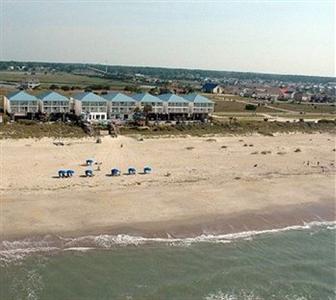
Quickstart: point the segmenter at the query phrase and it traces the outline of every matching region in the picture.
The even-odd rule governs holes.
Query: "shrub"
[[[49,89],[51,90],[55,90],[59,89],[59,86],[54,84],[50,85]]]
[[[335,123],[335,121],[326,119],[325,119],[318,120],[318,123],[322,123],[329,124],[330,123],[331,124]]]
[[[70,87],[65,85],[66,86],[62,86],[61,89],[64,91],[69,91],[70,89]]]
[[[27,125],[33,125],[37,124],[37,122],[33,120],[22,119],[18,120],[19,125],[20,124]]]
[[[127,91],[135,93],[141,93],[142,91],[139,87],[135,86],[127,85],[129,86],[125,86],[124,90]]]
[[[10,119],[8,115],[4,114],[2,116],[3,120],[3,124],[7,124],[8,123]]]
[[[247,110],[251,110],[255,111],[257,108],[257,106],[253,104],[246,104],[245,109]]]
[[[106,85],[97,84],[93,84],[88,86],[87,85],[86,89],[95,90],[109,90],[110,88],[110,86]]]

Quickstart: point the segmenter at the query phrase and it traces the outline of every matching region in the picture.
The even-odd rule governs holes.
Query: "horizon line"
[[[202,71],[218,72],[239,73],[252,74],[263,75],[267,75],[290,76],[301,76],[308,77],[331,78],[336,79],[336,73],[334,76],[318,75],[297,74],[289,73],[277,73],[261,71],[236,71],[232,70],[214,69],[207,69],[188,67],[180,67],[162,66],[140,65],[131,65],[123,64],[125,65],[114,64],[110,64],[94,62],[65,62],[53,61],[21,60],[16,60],[10,59],[12,60],[0,60],[0,62],[9,62],[32,63],[42,63],[65,64],[70,64],[93,65],[98,65],[112,67],[132,67],[149,68],[175,69],[179,70]]]

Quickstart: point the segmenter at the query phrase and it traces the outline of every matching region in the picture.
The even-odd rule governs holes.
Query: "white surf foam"
[[[257,295],[252,291],[250,292],[243,290],[238,291],[233,293],[234,292],[224,292],[220,290],[217,291],[212,293],[210,293],[203,298],[205,300],[266,300],[266,298]],[[308,300],[308,298],[304,296],[296,295],[287,295],[283,296],[282,294],[281,299],[292,300]],[[331,298],[329,298],[325,300],[331,300]]]
[[[44,240],[28,239],[17,241],[2,241],[0,248],[0,264],[4,264],[15,261],[19,261],[28,256],[38,253],[53,253],[57,251],[88,251],[99,248],[102,249],[109,249],[122,246],[137,246],[147,244],[157,243],[166,244],[170,246],[189,246],[195,243],[219,243],[223,244],[230,243],[236,240],[253,240],[253,237],[266,234],[274,234],[287,231],[296,230],[307,230],[321,227],[332,230],[336,228],[336,221],[325,222],[321,221],[314,221],[314,222],[274,229],[269,229],[257,231],[247,231],[235,233],[214,235],[210,234],[203,234],[195,237],[177,238],[172,237],[162,238],[135,236],[125,234],[113,235],[92,235],[74,238],[70,238],[58,237],[58,242],[52,242],[49,236]]]

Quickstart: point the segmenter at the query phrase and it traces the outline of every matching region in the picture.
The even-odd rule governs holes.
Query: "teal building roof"
[[[205,97],[200,95],[196,93],[190,93],[192,94],[187,94],[183,96],[183,98],[191,102],[198,103],[214,103],[214,102]]]
[[[102,97],[108,101],[117,102],[129,102],[136,103],[136,100],[129,96],[119,92],[111,92],[105,95],[102,95]]]
[[[31,95],[24,91],[20,91],[22,90],[8,94],[8,96],[7,97],[9,101],[34,101],[38,100],[35,96]]]
[[[136,101],[148,103],[157,102],[162,102],[162,100],[157,97],[152,95],[148,93],[139,93],[141,94],[136,94],[131,97],[136,100]]]
[[[91,92],[84,92],[73,95],[73,98],[80,101],[89,102],[106,102],[106,100],[102,97]]]
[[[41,95],[36,96],[43,101],[59,101],[61,102],[68,101],[70,100],[66,97],[56,92],[52,91],[46,91],[46,92],[39,94]]]
[[[188,103],[189,101],[175,94],[169,93],[165,94],[162,94],[157,97],[163,101],[167,102],[180,103]]]

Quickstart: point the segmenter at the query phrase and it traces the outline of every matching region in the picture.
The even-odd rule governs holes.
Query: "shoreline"
[[[224,235],[237,234],[247,232],[257,232],[277,230],[289,227],[302,226],[308,223],[313,223],[336,222],[336,205],[334,201],[330,200],[328,201],[310,202],[303,205],[278,206],[268,207],[262,210],[254,210],[243,212],[224,215],[201,215],[190,218],[173,219],[168,221],[144,222],[138,222],[126,224],[117,224],[109,226],[103,226],[92,229],[78,230],[53,233],[43,233],[19,235],[15,234],[1,237],[0,242],[33,241],[37,242],[46,239],[49,244],[64,239],[80,239],[84,237],[93,237],[105,235],[111,236],[126,235],[132,237],[139,237],[147,239],[185,239],[198,237],[204,235],[212,235],[217,236]],[[0,251],[4,247],[0,243]]]

